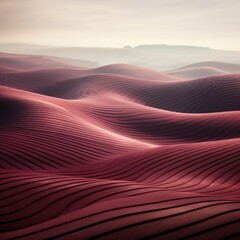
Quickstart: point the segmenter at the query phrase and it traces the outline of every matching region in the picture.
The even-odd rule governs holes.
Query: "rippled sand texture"
[[[123,64],[110,65],[93,69],[88,69],[69,65],[55,58],[35,56],[12,55],[1,53],[0,59],[0,239],[131,239],[239,239],[240,235],[240,113],[240,77],[235,66],[223,63],[219,64],[215,63],[193,65],[167,73],[162,73],[147,69]]]

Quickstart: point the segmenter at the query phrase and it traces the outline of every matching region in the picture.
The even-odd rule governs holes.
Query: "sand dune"
[[[5,140],[0,148],[2,157],[5,161],[2,162],[3,167],[18,169],[43,169],[63,167],[73,165],[80,163],[85,163],[105,157],[122,153],[122,151],[131,151],[144,147],[151,147],[151,144],[146,144],[130,138],[116,134],[94,125],[94,120],[91,122],[86,119],[81,111],[77,115],[69,111],[58,103],[57,99],[51,100],[45,97],[13,89],[1,87],[1,100],[5,107],[2,114],[1,124],[3,129],[2,133]],[[31,141],[32,148],[28,150],[28,146]],[[12,138],[13,131],[15,137]],[[51,145],[46,143],[51,141]]]
[[[11,71],[0,71],[1,80],[1,84],[8,87],[12,87],[24,90],[36,91],[40,88],[46,88],[46,86],[50,86],[54,84],[58,84],[60,82],[64,81],[68,81],[75,78],[81,78],[94,75],[104,75],[109,76],[114,75],[120,75],[124,76],[125,75],[129,77],[135,75],[131,73],[125,73],[120,71],[115,74],[108,73],[108,72],[104,73],[105,66],[104,68],[99,68],[87,70],[60,68],[46,69],[16,72]],[[155,78],[158,82],[179,81],[179,80],[171,77],[165,74],[158,73],[160,74],[156,74]],[[145,74],[146,78],[143,80],[152,80],[150,75]],[[114,68],[110,66],[108,70],[114,72]],[[132,71],[134,69],[128,68]],[[102,74],[99,72],[103,72]],[[153,77],[154,80],[154,76]]]
[[[18,89],[31,91],[33,92],[40,88],[50,86],[57,83],[61,81],[65,81],[69,79],[75,78],[81,76],[81,72],[80,70],[72,69],[60,68],[56,68],[54,69],[47,69],[35,70],[16,72],[0,72],[1,81],[1,85],[4,86],[9,87],[13,87]]]
[[[103,105],[100,99],[96,97],[87,102],[87,100],[80,104],[82,112],[83,112],[99,126],[135,139],[156,144],[164,144],[190,142],[207,141],[240,137],[240,113],[237,111],[206,114],[187,114],[168,111],[148,107],[128,101],[123,101],[117,98],[113,99],[107,98]]]
[[[40,88],[55,84],[61,81],[66,81],[71,79],[89,76],[99,74],[110,74],[119,75],[138,78],[148,80],[154,80],[167,82],[172,81],[178,81],[180,80],[169,75],[145,68],[124,64],[116,64],[95,68],[87,68],[74,65],[69,65],[69,59],[39,56],[19,55],[0,53],[0,62],[2,63],[0,67],[1,85],[9,87],[12,87],[24,90],[35,91]]]
[[[50,96],[68,99],[75,99],[105,95],[117,95],[135,102],[146,105],[150,107],[172,111],[187,113],[206,113],[228,111],[237,111],[240,107],[240,97],[239,93],[240,83],[239,84],[240,74],[230,74],[188,81],[172,82],[154,81],[141,79],[131,78],[124,76],[109,74],[90,75],[76,78],[78,71],[59,71],[59,74],[53,71],[36,72],[33,74],[18,74],[18,77],[11,76],[2,75],[2,85],[30,91]],[[65,79],[70,76],[75,78]],[[43,77],[47,75],[48,73],[50,77]],[[232,94],[225,94],[226,91]]]
[[[0,58],[1,70],[9,71],[15,71],[38,70],[45,69],[60,68],[81,69],[88,69],[85,67],[80,67],[79,65],[75,64],[73,66],[71,59],[68,59],[55,57],[28,55],[17,55],[13,54],[3,53],[0,52]]]
[[[240,64],[238,64],[222,62],[206,61],[207,62],[203,62],[191,64],[181,68],[179,69],[185,69],[201,67],[209,67],[219,69],[219,70],[224,71],[230,73],[240,73]]]
[[[194,68],[189,68],[172,71],[168,72],[168,74],[175,77],[187,80],[191,80],[199,78],[210,77],[210,76],[227,74],[228,72],[220,70],[216,68],[210,67],[198,67]]]
[[[179,79],[172,77],[164,73],[161,73],[154,70],[146,69],[148,68],[138,67],[134,66],[125,64],[111,64],[113,65],[109,65],[90,70],[92,74],[105,73],[117,74],[132,77],[137,78],[154,80],[167,81],[178,81]]]
[[[230,74],[230,73],[234,74],[235,73],[240,73],[240,65],[238,64],[219,62],[200,62],[202,63],[197,63],[189,65],[186,66],[172,71],[169,71],[168,74],[177,78],[188,80],[213,76],[216,75]]]
[[[239,189],[240,175],[240,74],[230,74],[226,69],[218,70],[211,66],[191,66],[191,69],[179,70],[176,75],[183,74],[187,78],[193,75],[199,79],[183,80],[143,68],[119,64],[89,69],[69,65],[49,57],[7,55],[1,53],[0,82],[0,219],[0,239],[125,239],[238,239],[239,235],[240,193]],[[215,75],[201,78],[211,72]]]
[[[1,237],[29,239],[33,238],[42,239],[48,237],[61,237],[70,239],[79,238],[117,238],[126,237],[133,234],[134,238],[156,236],[164,239],[195,236],[199,238],[207,235],[214,238],[219,237],[219,230],[226,236],[231,235],[238,232],[237,223],[239,219],[238,214],[240,205],[238,188],[239,178],[239,139],[218,142],[180,145],[150,149],[137,154],[124,156],[85,167],[61,170],[47,173],[15,171],[3,171],[1,193],[5,193],[0,203],[4,207],[1,212],[1,226],[3,231],[8,231]]]
[[[127,99],[151,107],[173,111],[187,113],[204,113],[228,111],[235,111],[240,109],[240,97],[239,93],[240,83],[239,84],[240,75],[236,74],[211,77],[192,81],[168,82],[159,82],[120,76],[109,74],[102,74],[100,75],[92,75],[85,77],[68,80],[57,83],[49,87],[44,87],[38,90],[39,93],[51,96],[67,99],[76,99],[96,96],[101,95],[120,95]],[[226,91],[232,94],[225,94]]]

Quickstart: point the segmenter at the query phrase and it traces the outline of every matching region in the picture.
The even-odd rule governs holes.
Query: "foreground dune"
[[[238,239],[240,234],[239,225],[240,217],[240,193],[239,189],[240,175],[240,74],[226,74],[185,81],[147,69],[126,65],[113,65],[92,69],[84,69],[80,67],[64,65],[63,61],[54,60],[54,64],[49,66],[50,57],[39,60],[40,57],[22,58],[22,56],[7,55],[0,69],[0,124],[0,239],[168,239]]]

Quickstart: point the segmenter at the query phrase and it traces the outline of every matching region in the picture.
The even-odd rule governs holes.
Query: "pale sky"
[[[89,46],[112,47],[121,47],[127,45],[135,46],[142,44],[164,44],[185,45],[206,46],[217,49],[240,50],[240,0],[0,0],[0,42],[4,43],[13,42],[31,43],[47,45],[70,46]]]

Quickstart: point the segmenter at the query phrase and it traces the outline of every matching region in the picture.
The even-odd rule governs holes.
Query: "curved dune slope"
[[[27,57],[1,54],[0,59],[3,63],[0,68],[0,226],[0,240],[20,239],[24,240],[63,239],[222,239],[239,239],[240,235],[240,147],[240,74],[226,74],[186,81],[177,79],[154,71],[127,65],[118,64],[92,69],[86,69],[64,65],[54,60],[54,64],[50,63],[50,57]],[[204,67],[199,73],[204,75]]]
[[[83,101],[81,104],[81,110],[97,125],[110,130],[138,140],[150,142],[156,144],[164,144],[190,142],[211,141],[221,139],[227,139],[240,137],[240,112],[236,111],[223,113],[201,114],[186,114],[173,112],[151,108],[128,101],[121,101],[123,100],[110,98],[106,99],[103,106],[101,99],[97,97],[87,101]]]
[[[188,69],[202,67],[208,67],[213,68],[230,73],[240,73],[240,64],[229,63],[212,61],[208,61],[204,62],[201,62],[188,65],[181,68],[179,69]]]
[[[114,74],[132,77],[139,78],[154,80],[169,81],[179,81],[179,79],[171,76],[165,73],[163,73],[153,70],[141,67],[125,64],[114,64],[101,67],[94,68],[90,68],[82,67],[76,65],[68,65],[71,63],[70,59],[59,58],[55,57],[41,56],[21,55],[17,55],[4,53],[0,53],[0,64],[1,62],[0,72],[8,73],[13,72],[17,73],[19,71],[33,71],[47,69],[51,70],[52,69],[58,68],[64,69],[67,73],[70,69],[74,69],[81,70],[78,72],[78,76],[84,76],[96,74],[103,74],[101,73],[110,74]],[[20,74],[20,79],[22,78]]]
[[[172,71],[168,72],[168,74],[175,77],[180,78],[187,80],[190,80],[200,78],[208,77],[216,75],[221,75],[229,73],[216,68],[210,67],[196,67],[194,68],[189,68]]]
[[[166,81],[179,81],[179,79],[172,77],[164,73],[156,72],[158,71],[147,69],[147,68],[132,66],[134,65],[120,64],[111,64],[113,65],[109,65],[90,70],[91,73],[94,74],[104,73],[117,74],[131,77],[143,79],[157,80]]]
[[[68,61],[61,58],[50,57],[46,56],[23,55],[17,55],[13,54],[3,53],[0,52],[0,66],[1,64],[0,70],[5,72],[12,71],[16,72],[17,71],[22,71],[31,70],[29,71],[36,70],[46,69],[57,68],[64,68],[81,69],[85,69],[87,68],[73,66],[68,64]]]
[[[240,64],[227,63],[221,62],[207,61],[209,62],[203,62],[191,64],[175,70],[169,71],[168,74],[174,77],[182,79],[189,80],[200,78],[208,77],[217,75],[230,74],[240,73]]]
[[[0,147],[1,151],[1,156],[4,161],[1,162],[3,168],[26,169],[41,169],[56,168],[74,165],[83,164],[109,156],[119,154],[123,151],[132,151],[144,147],[152,147],[153,145],[141,142],[110,131],[100,127],[94,124],[94,120],[90,121],[84,117],[84,114],[79,110],[77,115],[67,110],[64,105],[69,106],[65,103],[58,104],[59,100],[51,99],[22,91],[1,87],[1,101],[5,108],[2,108],[1,117],[1,133],[4,139]],[[31,144],[31,148],[29,150],[29,144]]]
[[[61,237],[65,239],[86,238],[119,239],[131,235],[135,239],[142,237],[160,237],[164,239],[174,238],[175,239],[195,236],[200,239],[206,236],[213,238],[219,237],[219,230],[225,237],[239,232],[238,226],[240,205],[239,190],[238,186],[239,182],[239,140],[230,140],[217,142],[180,145],[150,149],[137,154],[128,155],[84,167],[46,172],[3,171],[1,190],[4,194],[0,201],[1,207],[1,225],[3,233],[2,238],[41,239],[48,237]]]
[[[133,101],[152,107],[172,111],[190,113],[204,113],[230,111],[235,111],[240,109],[240,97],[239,93],[240,85],[240,74],[228,74],[189,81],[171,82],[155,81],[133,78],[111,74],[103,74],[83,76],[78,70],[68,70],[70,71],[51,69],[53,70],[44,70],[25,73],[13,74],[15,73],[1,74],[0,75],[2,85],[19,89],[31,91],[50,96],[67,99],[80,99],[92,96],[101,95],[120,95]]]
[[[240,110],[240,97],[239,93],[240,87],[240,75],[236,74],[230,74],[221,76],[217,76],[190,81],[178,82],[158,82],[140,79],[126,77],[115,75],[108,75],[102,74],[100,75],[94,75],[63,81],[55,84],[49,87],[42,87],[38,92],[46,95],[68,99],[76,99],[90,97],[98,95],[120,95],[123,97],[147,106],[162,109],[179,112],[192,113],[204,113]]]
[[[55,69],[51,69],[33,70],[29,71],[13,72],[0,72],[1,85],[3,86],[16,88],[18,89],[36,92],[43,87],[49,87],[59,82],[74,78],[81,76],[81,72],[82,71],[74,69],[56,68]]]

